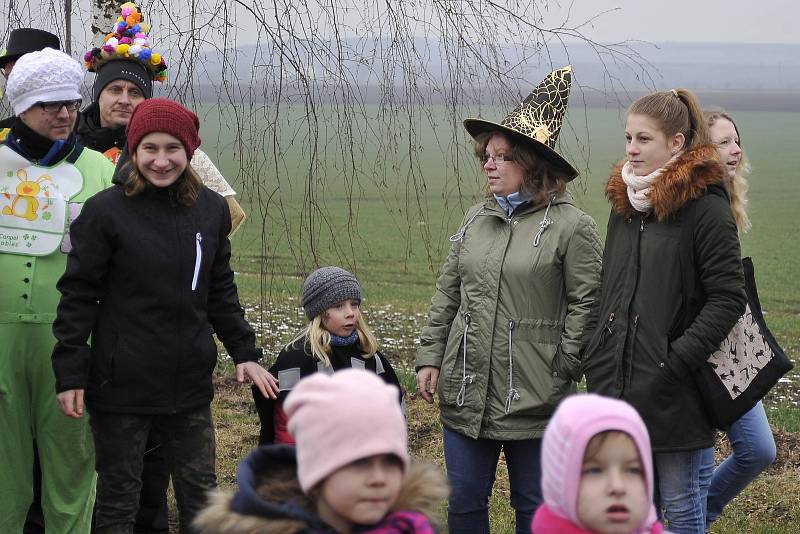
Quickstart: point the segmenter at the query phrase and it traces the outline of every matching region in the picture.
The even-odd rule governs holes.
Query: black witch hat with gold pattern
[[[572,67],[569,65],[552,72],[533,90],[527,98],[499,124],[481,119],[472,118],[464,120],[464,127],[473,138],[484,132],[500,131],[528,143],[538,155],[546,159],[565,172],[571,181],[579,172],[554,150],[567,108],[571,87]]]

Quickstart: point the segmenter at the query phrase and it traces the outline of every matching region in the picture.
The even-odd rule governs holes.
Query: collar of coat
[[[231,510],[232,494],[219,490],[212,494],[208,506],[200,513],[195,522],[201,533],[251,534],[255,532],[262,534],[296,534],[308,532],[334,532],[317,517],[312,500],[302,492],[296,476],[296,466],[293,447],[281,445],[258,448],[246,461],[251,460],[253,454],[262,456],[257,463],[267,466],[264,472],[257,473],[255,492],[250,492],[252,498],[261,499],[259,503],[251,503],[250,509],[259,509],[262,513],[245,514]],[[412,462],[403,482],[398,499],[391,511],[411,510],[421,512],[434,522],[438,515],[437,506],[447,497],[447,487],[439,468],[430,464]]]
[[[511,214],[515,216],[520,214],[529,213],[541,210],[546,209],[549,203],[547,202],[536,204],[529,202],[525,202],[516,208]],[[486,199],[483,206],[494,214],[504,218],[508,218],[508,214],[493,196]],[[574,205],[574,201],[570,193],[565,192],[556,196],[552,203],[552,206],[564,204]]]
[[[665,168],[661,176],[651,187],[650,197],[652,201],[653,213],[659,221],[663,221],[676,213],[689,202],[704,195],[710,186],[719,186],[725,188],[728,181],[727,169],[719,162],[716,149],[710,145],[703,145],[684,152]],[[625,160],[614,166],[606,187],[606,195],[615,213],[626,219],[639,213],[630,205],[627,193],[627,186],[622,179],[621,170]]]

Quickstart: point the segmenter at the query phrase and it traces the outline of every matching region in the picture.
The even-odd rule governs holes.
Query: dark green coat
[[[647,425],[654,451],[661,452],[695,450],[713,445],[714,431],[706,413],[693,375],[726,336],[744,310],[745,297],[738,236],[725,185],[727,172],[717,160],[715,148],[707,146],[685,152],[667,168],[652,188],[653,212],[646,215],[635,211],[630,205],[619,166],[614,169],[605,191],[612,205],[603,259],[602,289],[584,338],[583,367],[589,391],[625,399],[638,410]]]
[[[575,391],[575,381],[580,379],[579,353],[582,333],[599,283],[601,246],[594,221],[574,205],[569,194],[556,197],[548,211],[547,205],[521,204],[509,218],[493,197],[470,208],[458,233],[452,238],[453,244],[440,275],[430,309],[427,324],[421,333],[416,365],[440,367],[438,392],[442,423],[449,428],[468,436],[503,440],[540,438],[557,403],[566,395]],[[552,224],[543,225],[546,215]]]

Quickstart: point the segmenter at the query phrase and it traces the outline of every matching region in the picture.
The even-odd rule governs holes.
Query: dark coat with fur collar
[[[287,445],[273,445],[256,449],[241,464],[237,477],[239,488],[235,496],[219,491],[212,495],[210,505],[195,519],[195,525],[201,534],[336,534],[334,530],[320,519],[314,511],[315,506],[311,499],[302,492],[296,474],[296,463],[295,448]],[[447,489],[443,476],[436,466],[411,462],[398,498],[391,511],[410,510],[421,513],[435,523],[438,504],[447,497]]]
[[[666,168],[650,190],[654,208],[650,214],[639,213],[630,205],[621,175],[621,164],[614,168],[606,188],[606,195],[612,205],[603,260],[601,296],[597,299],[584,338],[583,365],[589,391],[625,399],[637,409],[646,423],[655,452],[689,451],[712,446],[714,433],[692,376],[720,344],[744,310],[745,297],[738,236],[726,188],[727,172],[718,161],[714,147],[702,146],[685,152]]]

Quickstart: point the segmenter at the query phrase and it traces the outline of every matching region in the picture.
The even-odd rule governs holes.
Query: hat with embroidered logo
[[[40,102],[72,101],[81,99],[80,86],[83,74],[80,64],[63,52],[49,48],[43,50],[32,52],[22,55],[17,61],[8,79],[6,91],[14,112],[18,116]]]
[[[374,373],[360,369],[345,369],[332,374],[316,373],[301,380],[289,394],[283,404],[288,420],[288,428],[296,441],[298,479],[302,490],[306,492],[337,470],[355,461],[377,455],[389,454],[397,457],[405,471],[409,464],[406,423],[398,399],[398,388],[386,383]]]

